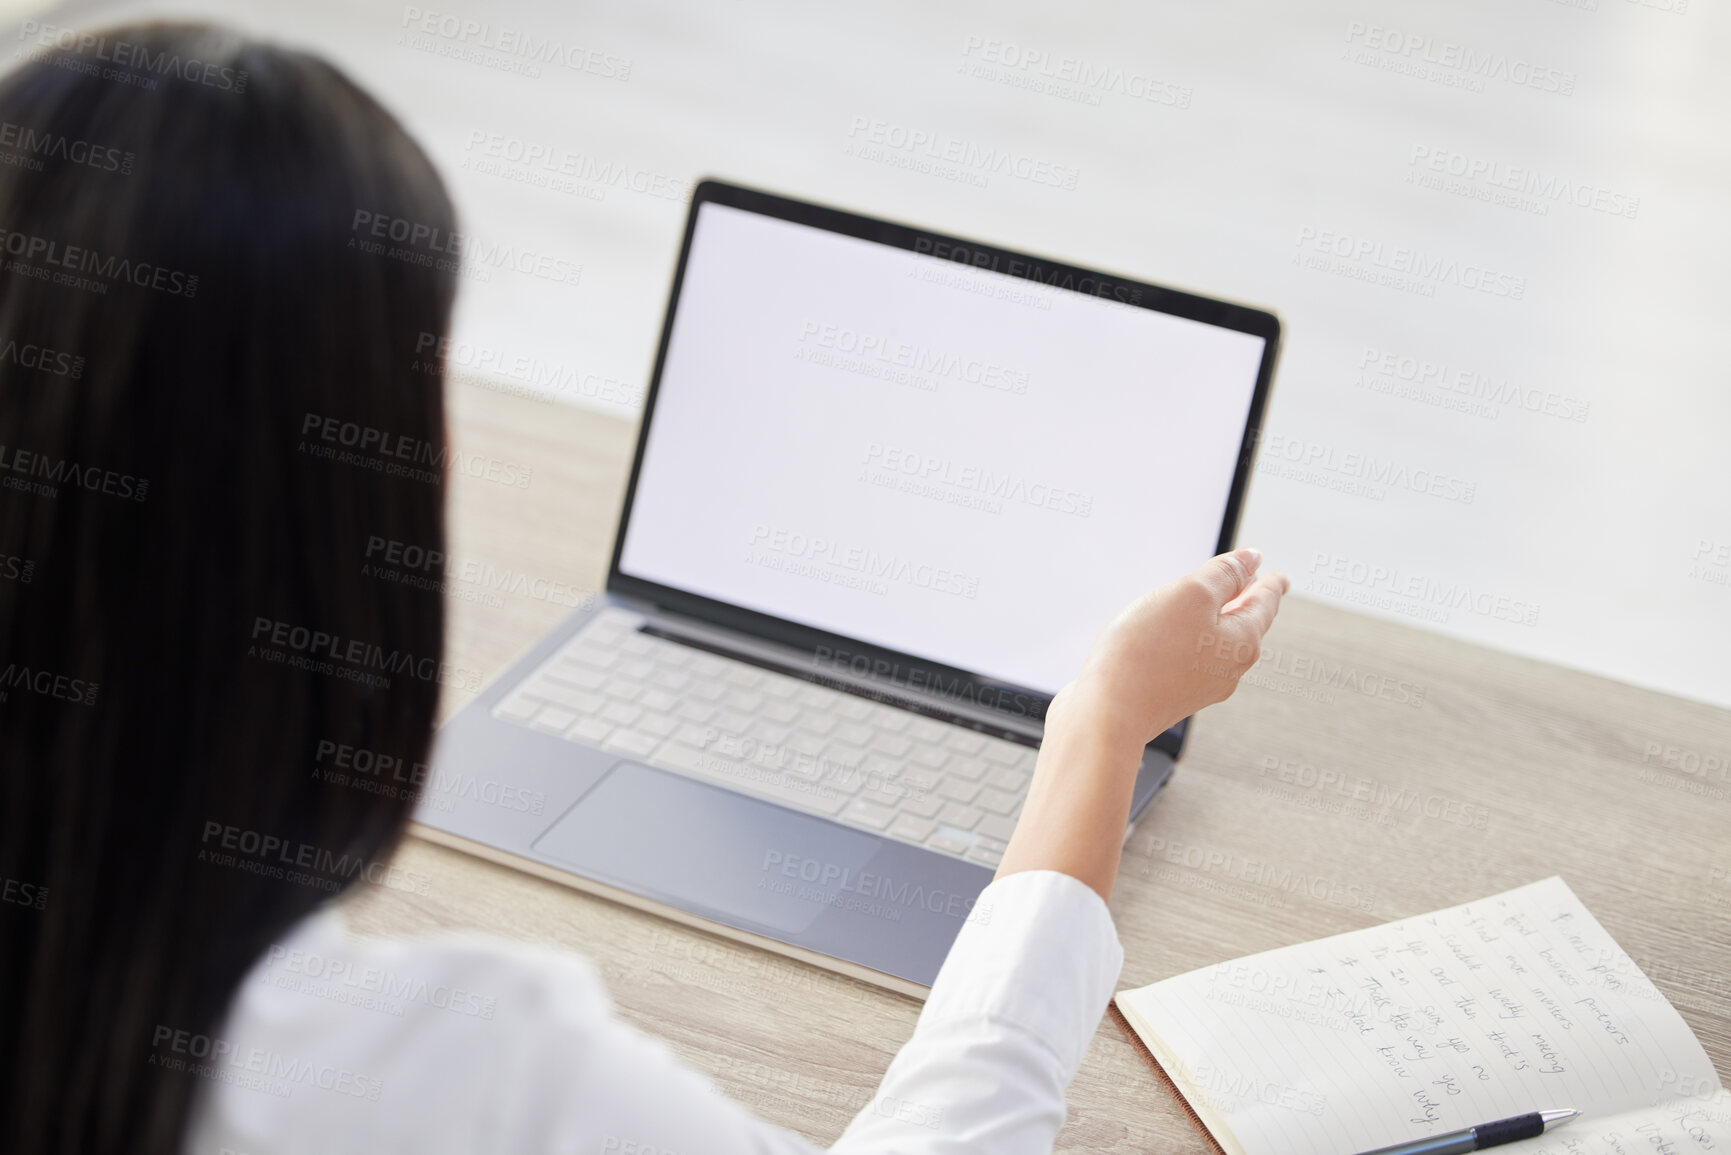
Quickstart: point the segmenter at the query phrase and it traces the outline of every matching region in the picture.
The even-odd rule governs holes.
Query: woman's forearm
[[[1022,815],[1000,862],[997,878],[1028,870],[1057,870],[1085,882],[1104,899],[1109,899],[1121,855],[1121,840],[1111,834],[1126,829],[1134,782],[1145,744],[1133,734],[1116,725],[1087,697],[1067,698],[1074,686],[1054,700]]]
[[[1120,860],[1135,776],[1146,744],[1172,724],[1230,695],[1240,676],[1258,660],[1262,636],[1272,622],[1288,580],[1277,572],[1257,576],[1261,559],[1257,550],[1245,549],[1216,557],[1193,573],[1149,592],[1121,613],[1096,640],[1077,678],[1052,701],[1031,787],[998,870],[999,877],[1032,870],[1052,870],[1072,875],[1108,899]]]

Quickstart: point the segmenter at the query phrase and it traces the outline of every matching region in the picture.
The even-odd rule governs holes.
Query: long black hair
[[[155,24],[53,38],[0,85],[0,1150],[17,1152],[176,1151],[200,1080],[168,1060],[216,1031],[242,977],[265,946],[332,894],[375,871],[405,831],[411,800],[339,784],[321,772],[334,748],[420,761],[429,744],[441,680],[442,600],[363,573],[369,541],[399,542],[442,553],[445,436],[439,372],[426,373],[428,341],[446,334],[456,282],[448,254],[454,211],[433,167],[390,114],[326,62],[205,26]]]

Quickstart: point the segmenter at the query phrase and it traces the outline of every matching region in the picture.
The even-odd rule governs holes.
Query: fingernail
[[[1253,547],[1244,547],[1242,552],[1248,556],[1250,568],[1254,569],[1259,566],[1262,559],[1261,551]]]

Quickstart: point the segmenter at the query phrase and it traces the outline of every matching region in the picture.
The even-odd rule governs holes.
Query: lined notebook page
[[[1731,1093],[1721,1090],[1709,1099],[1693,1098],[1680,1099],[1614,1118],[1576,1121],[1538,1139],[1505,1148],[1512,1155],[1721,1155],[1731,1148]]]
[[[1198,970],[1117,996],[1117,1004],[1200,1113],[1226,1147],[1254,1155],[1343,1155],[1553,1106],[1579,1108],[1586,1117],[1554,1132],[1547,1149],[1570,1132],[1588,1133],[1595,1121],[1721,1086],[1709,1058],[1681,1018],[1558,877],[1482,901]]]

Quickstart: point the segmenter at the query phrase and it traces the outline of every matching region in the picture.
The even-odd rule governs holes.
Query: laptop
[[[1134,597],[1231,547],[1279,347],[1280,322],[1269,312],[712,180],[695,187],[605,587],[439,730],[416,820],[424,836],[603,896],[917,996],[929,987],[961,926],[991,913],[977,905],[1019,816],[1051,697],[1078,672],[1093,636]],[[1170,776],[1186,735],[1182,723],[1147,746],[1133,793],[1132,823]]]

